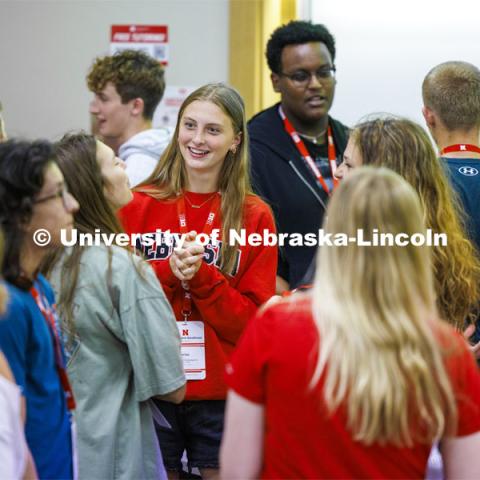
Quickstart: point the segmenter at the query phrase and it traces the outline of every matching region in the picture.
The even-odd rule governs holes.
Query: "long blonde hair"
[[[411,445],[413,441],[431,441],[452,430],[456,420],[456,407],[451,386],[442,359],[442,353],[437,337],[447,326],[437,319],[429,248],[425,246],[361,246],[351,242],[348,246],[322,247],[319,252],[313,292],[313,314],[320,338],[318,365],[312,380],[313,386],[324,375],[323,396],[330,413],[345,401],[348,424],[355,440],[368,444],[375,442]],[[331,234],[344,233],[350,237],[357,236],[357,229],[363,229],[365,240],[371,239],[373,230],[392,234],[425,232],[422,209],[417,195],[411,186],[397,174],[385,168],[362,167],[343,182],[329,203],[324,229]],[[414,419],[424,436],[412,436]]]
[[[359,150],[363,160],[363,164],[388,167],[403,177],[418,193],[424,210],[426,226],[436,233],[446,233],[448,240],[447,246],[433,248],[433,265],[438,309],[443,318],[460,330],[464,330],[466,318],[474,322],[476,316],[480,299],[480,261],[473,245],[467,238],[466,230],[462,224],[464,214],[456,195],[451,186],[426,132],[417,124],[407,119],[390,116],[363,121],[355,129],[351,137]]]
[[[186,107],[195,101],[207,101],[216,105],[230,118],[235,135],[240,135],[241,141],[234,153],[229,151],[225,158],[219,176],[218,189],[221,194],[222,241],[221,270],[228,275],[233,269],[237,254],[235,245],[229,244],[228,239],[228,232],[232,229],[238,230],[242,227],[246,196],[252,193],[249,175],[248,146],[248,137],[243,100],[236,90],[222,83],[204,85],[191,93],[183,103],[178,114],[178,120],[172,140],[162,155],[158,164],[150,176],[134,190],[146,193],[157,199],[174,199],[185,190],[187,177],[185,164],[178,145],[179,125]]]

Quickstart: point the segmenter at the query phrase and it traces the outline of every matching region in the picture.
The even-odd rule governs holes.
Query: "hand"
[[[467,328],[463,331],[463,335],[469,344],[469,348],[473,353],[475,357],[475,358],[479,359],[480,357],[480,342],[479,342],[475,344],[471,344],[469,341],[470,337],[475,333],[476,327],[473,323],[467,326]]]
[[[192,279],[199,269],[203,259],[204,251],[204,247],[195,241],[196,236],[196,232],[192,231],[187,234],[183,246],[175,248],[169,260],[169,263],[173,274],[181,281],[188,281]]]
[[[283,300],[283,297],[279,295],[274,295],[263,304],[261,306],[259,310],[260,313],[264,312],[266,309],[273,305],[277,304]]]

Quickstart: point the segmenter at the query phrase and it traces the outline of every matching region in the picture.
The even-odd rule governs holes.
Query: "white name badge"
[[[204,323],[201,321],[177,321],[177,325],[181,339],[181,355],[184,369],[187,380],[204,380],[206,376],[205,349],[205,344]]]

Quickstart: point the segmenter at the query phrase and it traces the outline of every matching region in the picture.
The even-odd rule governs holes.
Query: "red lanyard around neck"
[[[209,213],[205,224],[201,232],[196,233],[204,233],[209,236],[212,232],[214,219],[215,219],[219,212],[221,203],[221,197],[219,192],[213,198]],[[179,220],[180,231],[183,235],[189,231],[187,226],[185,201],[184,194],[177,200],[177,212]],[[182,314],[184,318],[186,322],[191,314],[191,295],[188,286],[188,282],[182,282],[182,286],[184,291],[184,296],[182,308]]]
[[[443,155],[448,153],[465,152],[471,152],[480,153],[480,147],[477,146],[472,144],[455,144],[446,147],[441,150],[440,154]]]
[[[59,338],[56,326],[55,315],[55,307],[49,305],[47,300],[44,295],[41,295],[36,288],[32,285],[30,292],[36,303],[46,322],[52,337],[54,350],[56,368],[65,394],[67,406],[69,410],[75,409],[75,402],[72,389],[69,381],[65,367]]]
[[[327,194],[331,195],[332,193],[321,173],[308,151],[302,139],[286,116],[281,106],[279,106],[279,113],[283,121],[285,129],[292,139],[298,151],[313,173],[315,177]],[[338,181],[334,175],[337,167],[336,149],[334,144],[332,130],[329,124],[328,126],[327,132],[328,148],[328,159],[333,182],[333,191],[338,185]]]

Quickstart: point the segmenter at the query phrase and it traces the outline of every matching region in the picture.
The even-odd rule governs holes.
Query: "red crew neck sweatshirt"
[[[247,243],[238,247],[239,254],[234,276],[224,275],[218,267],[220,246],[206,245],[203,264],[189,283],[192,300],[192,313],[189,320],[203,320],[205,328],[206,368],[206,380],[188,380],[186,400],[216,400],[225,398],[227,389],[224,379],[224,367],[247,323],[253,317],[259,306],[275,294],[275,281],[277,265],[277,246],[251,246]],[[127,233],[154,233],[158,230],[180,234],[177,200],[157,200],[144,193],[135,192],[133,200],[119,213]],[[170,270],[169,259],[174,247],[161,240],[150,247],[137,242],[137,248],[152,265],[172,306],[177,320],[181,320],[184,292],[180,282]],[[243,226],[247,237],[252,233],[276,232],[273,217],[268,206],[257,196],[249,195],[245,201]],[[204,228],[213,200],[212,194],[198,194],[187,192],[188,200],[184,203],[188,231],[194,230],[200,233]],[[212,228],[221,230],[220,215],[216,215]],[[202,207],[193,208],[190,203]]]

